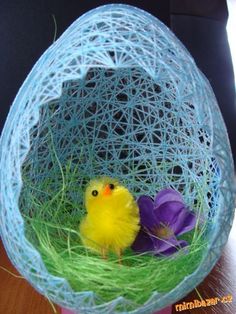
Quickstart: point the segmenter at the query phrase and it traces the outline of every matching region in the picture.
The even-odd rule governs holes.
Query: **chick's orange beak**
[[[105,196],[111,195],[112,191],[113,190],[111,190],[109,185],[106,185],[103,191],[102,195]]]

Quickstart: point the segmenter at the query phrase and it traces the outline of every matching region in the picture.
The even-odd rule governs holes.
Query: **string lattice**
[[[8,117],[1,139],[1,162],[0,187],[1,209],[0,213],[1,235],[9,256],[16,267],[37,290],[62,306],[70,308],[81,313],[125,313],[127,304],[123,297],[98,306],[93,291],[74,292],[66,280],[49,274],[37,250],[29,243],[24,234],[24,221],[20,212],[18,201],[22,186],[21,165],[35,184],[49,176],[55,176],[51,155],[48,153],[52,142],[61,165],[70,160],[78,167],[78,184],[85,185],[90,178],[99,175],[115,176],[127,185],[136,197],[141,194],[155,195],[160,188],[171,187],[180,191],[189,206],[196,209],[197,196],[200,192],[204,201],[204,218],[209,219],[208,244],[204,258],[196,271],[181,282],[175,289],[165,294],[155,293],[144,306],[132,313],[150,313],[181,298],[198,284],[209,272],[219,257],[223,246],[227,240],[233,217],[233,165],[227,133],[213,93],[209,84],[197,68],[189,53],[168,29],[154,17],[138,9],[123,5],[108,5],[91,11],[74,22],[62,36],[46,51],[36,64],[18,93]],[[71,190],[71,197],[82,203],[83,196]],[[58,183],[55,179],[55,191]]]

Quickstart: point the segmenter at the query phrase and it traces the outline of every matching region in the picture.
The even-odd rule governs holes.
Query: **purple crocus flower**
[[[189,244],[183,240],[178,240],[176,237],[190,231],[195,227],[196,221],[196,216],[189,210],[187,208],[183,201],[181,194],[171,188],[160,191],[155,197],[154,201],[148,196],[143,196],[139,197],[138,202],[140,213],[141,228],[132,246],[132,249],[137,252],[151,252],[156,255],[169,255],[174,253],[180,249],[185,247]]]

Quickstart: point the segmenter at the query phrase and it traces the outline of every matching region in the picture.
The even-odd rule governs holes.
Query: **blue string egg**
[[[97,305],[97,297],[93,291],[74,291],[65,278],[58,277],[49,273],[40,254],[25,235],[24,210],[20,208],[20,198],[23,187],[22,170],[30,177],[35,185],[49,177],[56,176],[49,150],[51,143],[61,164],[65,164],[69,159],[78,166],[78,186],[99,175],[114,176],[126,184],[136,197],[142,194],[153,195],[162,188],[171,187],[181,192],[188,207],[197,209],[196,201],[201,194],[201,216],[207,223],[205,234],[207,244],[204,255],[197,269],[168,293],[154,292],[143,306],[131,313],[150,313],[176,301],[184,296],[202,281],[216,263],[227,240],[233,219],[234,197],[234,170],[227,132],[211,86],[199,69],[186,49],[166,26],[150,14],[128,5],[106,5],[90,11],[76,20],[52,46],[48,48],[35,65],[17,94],[8,116],[1,138],[0,159],[0,215],[1,237],[11,261],[22,275],[41,293],[60,305],[82,313],[126,313],[127,300],[122,295],[109,302]],[[71,191],[70,196],[83,206],[83,194]],[[53,188],[57,191],[59,183],[55,180]]]

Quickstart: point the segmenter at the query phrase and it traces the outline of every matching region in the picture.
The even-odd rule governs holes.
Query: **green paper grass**
[[[82,245],[79,232],[79,226],[81,219],[86,212],[81,202],[85,187],[78,185],[78,169],[74,165],[72,161],[68,161],[63,168],[54,149],[52,147],[53,163],[49,176],[35,183],[33,178],[25,175],[23,177],[24,183],[20,201],[22,212],[25,222],[25,228],[26,236],[40,254],[49,272],[54,275],[67,279],[74,291],[94,291],[98,297],[98,303],[104,303],[121,296],[130,301],[130,310],[146,302],[155,291],[162,293],[170,291],[188,275],[192,273],[199,265],[206,248],[206,244],[204,240],[204,231],[206,226],[200,226],[198,218],[195,230],[181,237],[190,243],[187,253],[183,250],[169,257],[157,257],[145,254],[136,254],[129,248],[124,253],[122,259],[122,265],[118,264],[117,256],[110,254],[107,260],[103,260],[100,255],[88,250]],[[204,206],[200,196],[197,205]],[[77,201],[71,195],[79,195]],[[27,169],[27,165],[23,165],[23,172]]]

